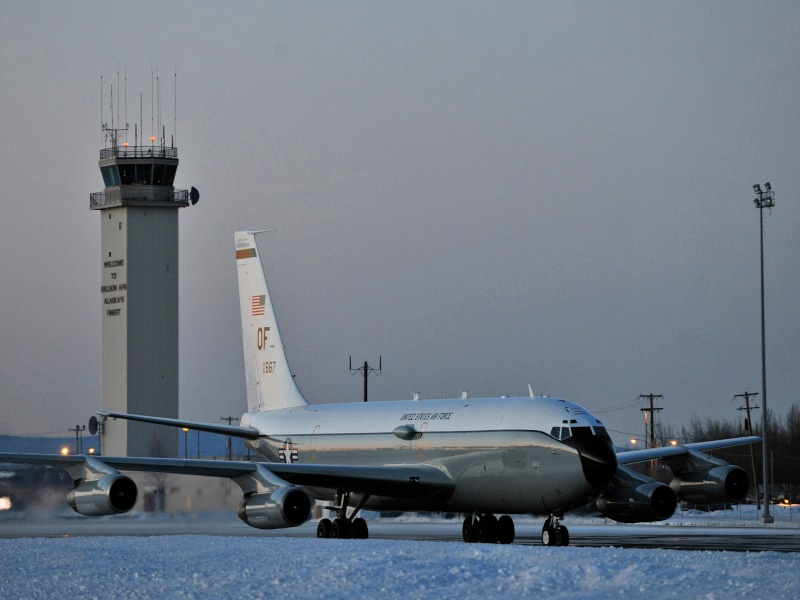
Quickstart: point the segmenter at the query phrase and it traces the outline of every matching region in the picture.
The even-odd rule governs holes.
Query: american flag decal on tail
[[[252,316],[263,316],[265,313],[265,295],[251,296],[251,304]]]

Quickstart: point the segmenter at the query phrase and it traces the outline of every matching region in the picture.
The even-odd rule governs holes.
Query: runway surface
[[[672,524],[640,525],[571,523],[568,519],[563,522],[569,529],[571,546],[584,547],[659,548],[689,550],[761,551],[800,552],[800,528],[781,526],[758,526],[754,524],[723,526],[712,526],[701,524],[680,525]],[[265,531],[250,528],[231,515],[171,515],[87,518],[65,515],[34,515],[0,520],[0,538],[117,536],[207,535],[261,537],[315,537],[316,521],[311,521],[297,528]],[[388,519],[369,520],[370,539],[398,539],[464,543],[461,539],[461,524],[459,520],[403,521]],[[539,546],[542,520],[517,518],[515,544]]]

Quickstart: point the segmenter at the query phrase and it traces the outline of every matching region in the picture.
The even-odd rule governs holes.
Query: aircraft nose
[[[572,437],[563,442],[578,451],[585,477],[588,483],[596,488],[602,488],[610,482],[617,468],[617,461],[616,454],[611,439],[605,436],[593,436],[589,437]]]

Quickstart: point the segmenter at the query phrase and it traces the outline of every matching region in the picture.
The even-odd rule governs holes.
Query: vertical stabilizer
[[[264,272],[255,240],[255,232],[235,232],[235,241],[247,389],[248,411],[264,411],[307,405],[294,381],[286,358]]]

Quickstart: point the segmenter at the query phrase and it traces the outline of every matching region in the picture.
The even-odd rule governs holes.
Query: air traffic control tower
[[[104,191],[90,194],[90,209],[99,212],[101,224],[102,410],[178,418],[178,210],[197,201],[197,191],[174,190],[173,183],[178,165],[177,148],[162,139],[150,138],[150,145],[129,145],[119,139],[125,130],[105,128],[105,146],[100,152],[99,165],[105,185]],[[173,428],[107,418],[101,427],[103,455],[177,457],[179,431]]]

